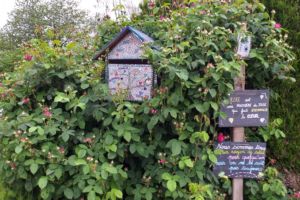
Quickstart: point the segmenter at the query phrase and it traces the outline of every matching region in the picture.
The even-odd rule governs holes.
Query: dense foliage
[[[217,1],[210,1],[206,3],[190,3],[179,6],[171,11],[167,3],[157,7],[151,2],[147,4],[150,14],[140,15],[129,21],[123,17],[116,22],[108,20],[101,24],[96,38],[97,46],[101,47],[126,25],[132,25],[151,35],[155,40],[161,51],[155,51],[145,45],[146,55],[158,75],[159,84],[153,92],[154,98],[141,103],[124,101],[121,96],[110,96],[103,76],[105,65],[104,61],[92,62],[91,57],[95,52],[90,38],[81,38],[66,45],[49,33],[50,42],[35,39],[23,45],[20,50],[25,57],[16,63],[13,71],[2,74],[0,105],[2,109],[0,124],[0,171],[5,183],[15,188],[23,189],[34,194],[35,199],[76,199],[85,198],[89,200],[102,199],[227,199],[231,192],[231,181],[226,177],[216,177],[212,172],[212,167],[216,160],[213,144],[218,131],[217,118],[223,114],[219,112],[219,105],[233,89],[233,80],[239,73],[240,65],[247,65],[247,88],[264,88],[275,79],[293,80],[288,74],[292,69],[291,64],[294,59],[294,55],[283,38],[284,33],[264,10],[264,6],[256,2],[250,4],[243,0],[233,4]],[[259,195],[261,199],[286,199],[286,189],[280,180],[275,169],[268,168],[262,180],[246,182],[247,199],[254,199]],[[266,128],[247,130],[248,135],[256,135],[247,139],[257,141],[283,137],[284,133],[277,129],[281,120],[277,119]],[[235,53],[238,33],[252,36],[252,50],[249,60],[241,60]],[[249,26],[247,33],[241,30],[242,22]]]
[[[278,97],[272,104],[273,108],[272,115],[276,116],[280,116],[284,119],[283,128],[287,136],[284,140],[280,140],[272,141],[271,150],[272,148],[271,154],[273,158],[278,160],[278,166],[294,170],[299,173],[300,167],[299,147],[300,137],[299,131],[300,127],[299,123],[300,117],[298,109],[299,105],[298,99],[300,98],[299,87],[299,81],[293,84],[289,83],[277,83],[273,85],[274,90],[278,93]],[[274,10],[276,14],[274,16],[278,22],[280,22],[284,28],[289,30],[288,41],[293,46],[298,58],[294,65],[296,70],[294,75],[296,79],[299,80],[300,74],[300,66],[299,59],[300,53],[299,49],[300,45],[300,31],[299,22],[300,18],[299,14],[300,10],[300,5],[298,0],[263,0],[262,2],[266,5],[270,13]]]

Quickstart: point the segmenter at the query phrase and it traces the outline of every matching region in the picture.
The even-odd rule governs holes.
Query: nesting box
[[[152,67],[147,60],[143,59],[144,50],[143,49],[143,44],[148,43],[152,43],[154,40],[142,32],[133,28],[129,26],[121,31],[113,40],[104,47],[95,55],[93,59],[97,61],[100,57],[106,59],[107,66],[106,69],[106,78],[108,82],[108,86],[111,94],[113,95],[120,94],[125,94],[127,100],[138,101],[142,101],[151,98],[151,94],[152,88],[154,84],[154,72]]]

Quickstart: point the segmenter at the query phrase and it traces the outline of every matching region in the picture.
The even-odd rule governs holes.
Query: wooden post
[[[243,184],[243,179],[241,178],[239,179],[233,179],[232,184],[233,192],[232,196],[232,200],[243,200],[243,189],[244,191]],[[245,90],[245,66],[241,66],[240,70],[240,74],[239,77],[235,78],[234,83],[235,90],[238,91]],[[234,127],[233,130],[233,142],[244,142],[245,140],[245,135],[244,128],[242,127]],[[247,27],[246,23],[244,23],[242,29],[244,31],[246,31]]]

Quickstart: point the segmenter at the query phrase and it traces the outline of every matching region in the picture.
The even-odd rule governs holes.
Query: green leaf
[[[90,171],[90,167],[87,165],[86,164],[83,168],[83,172],[85,175],[89,173]]]
[[[131,144],[129,148],[131,154],[135,153],[136,151],[136,145],[135,144]]]
[[[79,127],[82,129],[86,128],[85,127],[85,121],[83,120],[78,120]],[[84,110],[84,108],[81,109]]]
[[[263,185],[263,192],[267,192],[270,188],[270,185],[266,183],[264,184]]]
[[[93,188],[93,186],[91,185],[89,185],[85,187],[82,192],[85,193],[86,193],[90,192]]]
[[[162,174],[162,179],[165,180],[171,180],[172,178],[172,176],[168,173],[166,172]]]
[[[71,50],[76,46],[76,42],[69,42],[66,46],[67,50]],[[54,35],[54,34],[53,33],[53,35]]]
[[[38,164],[34,163],[33,162],[30,166],[30,170],[32,174],[35,174],[37,172],[38,168]]]
[[[176,70],[176,75],[181,79],[185,81],[189,80],[188,79],[188,71],[186,69],[182,69],[177,71]]]
[[[175,191],[177,186],[176,181],[172,180],[168,180],[167,183],[167,187],[170,192],[174,192]]]
[[[210,102],[212,108],[216,111],[218,111],[219,106],[218,105],[218,104],[214,102]]]
[[[45,62],[44,66],[47,70],[48,69],[52,66],[50,64],[46,63]]]
[[[30,134],[31,133],[37,130],[38,127],[30,127],[29,130]]]
[[[148,130],[152,130],[154,127],[158,122],[159,118],[156,116],[154,116],[154,118],[153,116],[147,125]]]
[[[178,165],[179,163],[179,168],[182,169],[186,168],[185,167],[185,165],[184,161],[179,161]]]
[[[209,160],[214,163],[217,163],[217,158],[213,153],[209,153],[211,154],[208,154]]]
[[[76,166],[81,165],[85,165],[88,163],[83,159],[76,159],[74,163]]]
[[[173,141],[171,147],[172,155],[173,155],[176,156],[174,155],[179,155],[181,151],[181,143],[176,140],[174,140],[174,143]]]
[[[30,160],[26,160],[24,163],[25,166],[28,166],[35,162],[33,159],[28,159]]]
[[[86,83],[82,83],[81,86],[82,89],[87,89],[89,86],[90,85]]]
[[[111,152],[116,152],[117,150],[117,145],[115,144],[111,144],[113,145],[108,146],[109,150],[113,151]]]
[[[205,113],[206,112],[209,110],[210,104],[207,102],[206,102],[202,104],[196,104],[195,107],[197,110],[198,111],[201,113]]]
[[[62,135],[61,135],[63,139],[64,142],[67,142],[68,141],[70,136],[69,137],[69,133],[65,131],[65,133],[64,131]]]
[[[177,118],[177,113],[175,109],[171,109],[170,111],[170,115],[175,119]]]
[[[93,190],[89,192],[88,195],[87,200],[95,200],[96,198],[95,190],[94,192]]]
[[[218,80],[222,77],[220,75],[216,73],[212,73],[212,77],[216,80],[214,81],[220,81]]]
[[[103,122],[103,126],[108,126],[110,123],[111,125],[112,119],[113,118],[110,117],[106,118]]]
[[[123,197],[123,195],[122,191],[114,188],[111,190],[112,194],[114,194],[114,196],[120,199],[124,198]]]
[[[67,95],[67,94],[59,92],[57,92],[57,96],[55,97],[54,102],[59,102],[63,103],[70,102],[70,99]]]
[[[48,182],[48,178],[45,176],[41,176],[43,177],[40,177],[38,181],[38,186],[41,188],[39,189],[43,189],[47,186]]]
[[[66,196],[67,198],[68,199],[73,199],[73,192],[70,188],[66,188],[64,191],[65,198]]]
[[[110,166],[106,168],[106,172],[107,171],[112,174],[117,174],[117,168],[114,167],[114,166]]]
[[[148,190],[145,195],[146,200],[152,200],[153,198],[153,197],[152,193]]]
[[[38,131],[39,135],[44,135],[44,129],[40,127],[38,127]]]
[[[57,178],[58,179],[60,179],[63,173],[62,168],[61,167],[57,167],[59,168],[55,169],[54,174]]]
[[[189,167],[189,168],[193,168],[194,165],[191,159],[189,158],[190,159],[185,159],[184,161],[185,165]]]
[[[153,10],[153,13],[154,15],[158,13],[159,9],[159,7],[155,7]]]
[[[131,140],[131,133],[127,131],[126,131],[124,135],[124,139],[128,142],[132,141]]]
[[[80,158],[84,158],[87,152],[85,149],[80,149],[78,152],[78,157]]]
[[[215,89],[209,89],[209,92],[212,97],[215,97],[217,93]]]
[[[113,142],[113,137],[111,135],[107,135],[105,138],[105,141],[104,141],[106,145],[111,145]]]
[[[207,132],[203,131],[202,131],[200,132],[199,133],[199,137],[201,140],[201,141],[205,143],[208,142],[209,138],[209,136]]]
[[[50,194],[48,189],[43,190],[41,191],[41,195],[42,199],[48,199]]]
[[[15,151],[17,154],[21,153],[23,149],[21,145],[17,145],[19,146],[16,146]]]

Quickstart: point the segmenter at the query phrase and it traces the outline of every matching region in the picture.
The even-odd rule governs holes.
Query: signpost
[[[259,178],[260,172],[262,172],[264,168],[265,162],[266,143],[257,143],[235,142],[224,142],[216,145],[215,149],[220,151],[217,157],[218,161],[214,168],[214,173],[217,175],[222,172],[224,172],[224,175],[230,178]]]
[[[215,148],[221,150],[221,153],[218,157],[218,161],[213,171],[217,174],[224,172],[228,177],[233,178],[232,185],[233,191],[232,196],[232,200],[243,200],[243,178],[257,178],[260,172],[264,169],[265,159],[266,143],[245,143],[245,134],[244,127],[263,126],[267,126],[269,119],[269,90],[245,90],[245,67],[243,64],[240,68],[240,75],[234,79],[234,87],[235,91],[230,95],[229,104],[225,105],[221,105],[221,112],[226,113],[226,118],[219,117],[219,127],[233,127],[233,142],[227,142],[219,143]],[[249,56],[251,48],[251,37],[246,35],[247,28],[247,24],[243,22],[242,30],[238,38],[238,43],[237,55],[239,55],[240,59],[244,59]]]

